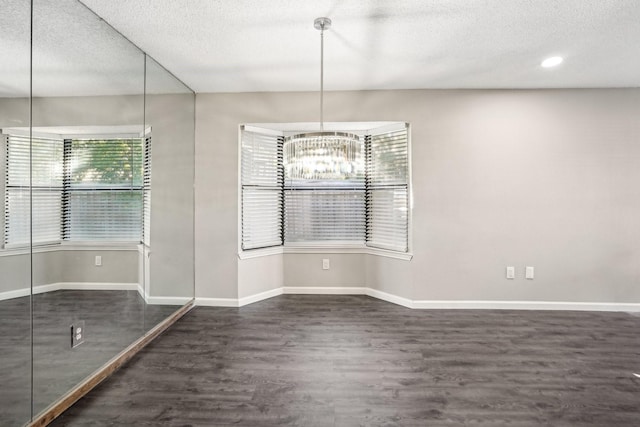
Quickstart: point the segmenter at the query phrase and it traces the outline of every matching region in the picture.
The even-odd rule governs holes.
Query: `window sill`
[[[413,254],[359,246],[343,246],[339,247],[335,246],[280,246],[268,248],[240,251],[237,257],[242,260],[274,255],[285,254],[365,254],[390,258],[407,261],[411,261]]]
[[[42,244],[33,247],[33,253],[43,253],[61,251],[138,251],[139,243],[117,242],[97,242],[67,242],[47,244]],[[0,257],[8,256],[29,255],[29,247],[19,246],[0,248]]]
[[[60,243],[61,250],[94,250],[107,251],[111,250],[116,251],[125,251],[129,250],[132,251],[137,250],[141,244],[139,242],[115,241],[64,241]],[[38,248],[34,248],[35,252]]]
[[[283,248],[281,245],[276,247],[272,247],[242,251],[238,252],[238,258],[242,260],[247,259],[257,258],[267,256],[283,254]]]

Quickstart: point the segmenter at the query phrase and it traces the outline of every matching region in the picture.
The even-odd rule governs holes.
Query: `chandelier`
[[[362,143],[357,135],[344,132],[332,132],[324,131],[323,112],[323,106],[324,30],[329,29],[331,25],[331,20],[325,17],[315,18],[314,27],[320,31],[321,40],[320,81],[320,132],[298,134],[285,139],[283,150],[283,159],[286,170],[286,177],[292,179],[318,180],[333,179],[344,179],[351,176],[357,172],[356,160],[362,149]]]

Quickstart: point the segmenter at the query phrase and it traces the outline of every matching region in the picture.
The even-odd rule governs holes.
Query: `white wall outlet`
[[[330,260],[328,259],[323,259],[322,262],[322,269],[325,270],[329,270],[330,268]]]
[[[83,319],[82,321],[78,321],[71,325],[71,347],[74,348],[83,343],[85,335],[84,328],[85,330],[85,323]]]
[[[534,267],[532,266],[527,266],[525,270],[525,278],[531,280],[535,279],[534,278]]]
[[[100,256],[95,256],[95,266],[102,266],[102,257]]]
[[[515,267],[511,266],[507,266],[509,267],[506,267],[506,278],[509,279],[514,279],[515,277]]]

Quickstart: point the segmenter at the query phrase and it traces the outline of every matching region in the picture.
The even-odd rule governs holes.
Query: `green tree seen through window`
[[[114,139],[112,140],[73,140],[71,150],[72,154],[71,163],[71,183],[75,186],[89,186],[94,187],[98,186],[121,187],[141,187],[143,182],[143,150],[142,139]]]

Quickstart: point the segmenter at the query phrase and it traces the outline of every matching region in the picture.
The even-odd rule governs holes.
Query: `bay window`
[[[31,238],[34,245],[74,241],[104,241],[135,242],[148,241],[148,224],[145,231],[144,223],[149,221],[151,151],[150,138],[65,139],[61,136],[25,136],[9,134],[4,136],[5,148],[5,184],[4,241],[5,247],[28,246]],[[31,215],[33,220],[30,228]]]
[[[285,132],[244,125],[241,132],[241,170],[240,174],[241,192],[241,249],[245,251],[267,247],[314,248],[372,248],[401,253],[409,252],[410,189],[409,138],[408,125],[404,123],[386,123],[369,130],[359,132],[362,143],[356,154],[352,169],[339,175],[316,179],[291,178],[283,161],[283,145],[286,139]]]

